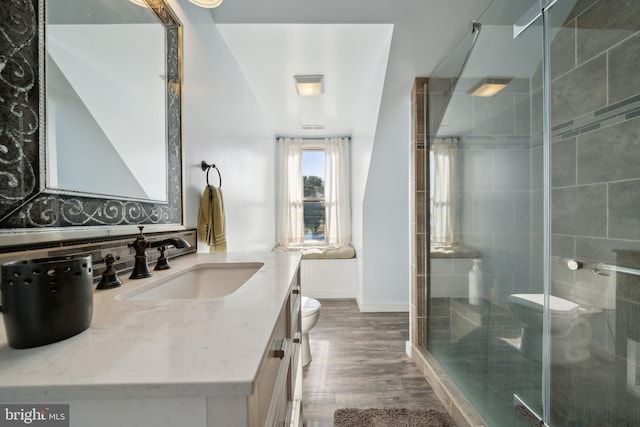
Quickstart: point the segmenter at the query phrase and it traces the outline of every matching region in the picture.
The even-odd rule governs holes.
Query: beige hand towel
[[[209,253],[227,252],[225,214],[222,193],[220,188],[209,185],[204,190],[201,202],[197,226],[198,240],[209,245]]]

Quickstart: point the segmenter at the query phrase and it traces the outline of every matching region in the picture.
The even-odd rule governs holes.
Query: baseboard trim
[[[317,290],[307,291],[303,289],[303,295],[307,297],[323,299],[355,299],[355,291],[346,290],[348,291],[327,291]]]
[[[400,302],[378,303],[366,303],[359,299],[355,299],[361,312],[409,312],[409,302]]]

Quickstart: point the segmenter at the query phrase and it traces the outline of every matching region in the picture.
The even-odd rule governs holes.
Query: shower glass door
[[[544,234],[545,224],[543,144],[542,62],[543,54],[542,19],[538,18],[515,39],[512,25],[538,1],[495,0],[479,19],[474,36],[465,38],[429,80],[427,110],[429,114],[430,249],[428,259],[427,349],[482,418],[491,426],[526,426],[530,425],[514,408],[514,397],[541,416],[543,412],[543,308],[530,302],[531,312],[521,309],[528,295],[542,303],[544,292]],[[523,335],[525,321],[528,327]]]
[[[550,426],[640,426],[640,250],[640,1],[608,0],[573,1],[559,0],[547,11],[546,21],[549,26],[550,135],[551,143],[551,293],[580,305],[580,314],[560,333],[553,333],[550,342],[550,403],[545,420]]]
[[[528,426],[537,417],[550,426],[640,426],[640,147],[640,1],[618,0],[494,0],[469,33],[429,80],[427,91],[429,165],[425,174],[430,184],[428,218],[430,245],[427,257],[427,349],[488,426]]]

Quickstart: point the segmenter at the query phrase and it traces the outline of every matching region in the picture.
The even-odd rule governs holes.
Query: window
[[[350,244],[351,236],[349,161],[348,138],[327,138],[323,140],[304,141],[300,138],[279,138],[279,175],[278,232],[278,245],[288,247],[306,245],[341,246]]]
[[[429,153],[430,189],[430,214],[431,248],[452,248],[458,243],[459,237],[457,214],[458,206],[455,189],[457,146],[457,138],[437,138],[432,145]]]
[[[314,149],[312,150],[302,150],[303,202],[304,236],[304,243],[325,243],[325,220],[326,218],[324,189],[325,161],[325,149]]]

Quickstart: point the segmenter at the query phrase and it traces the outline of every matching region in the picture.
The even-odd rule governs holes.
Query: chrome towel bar
[[[640,269],[620,266],[617,265],[599,262],[595,262],[570,258],[565,258],[556,256],[552,256],[552,259],[556,261],[560,261],[566,264],[569,269],[574,271],[583,268],[590,268],[593,274],[608,276],[608,274],[603,272],[603,270],[633,275],[636,276],[640,276]]]

